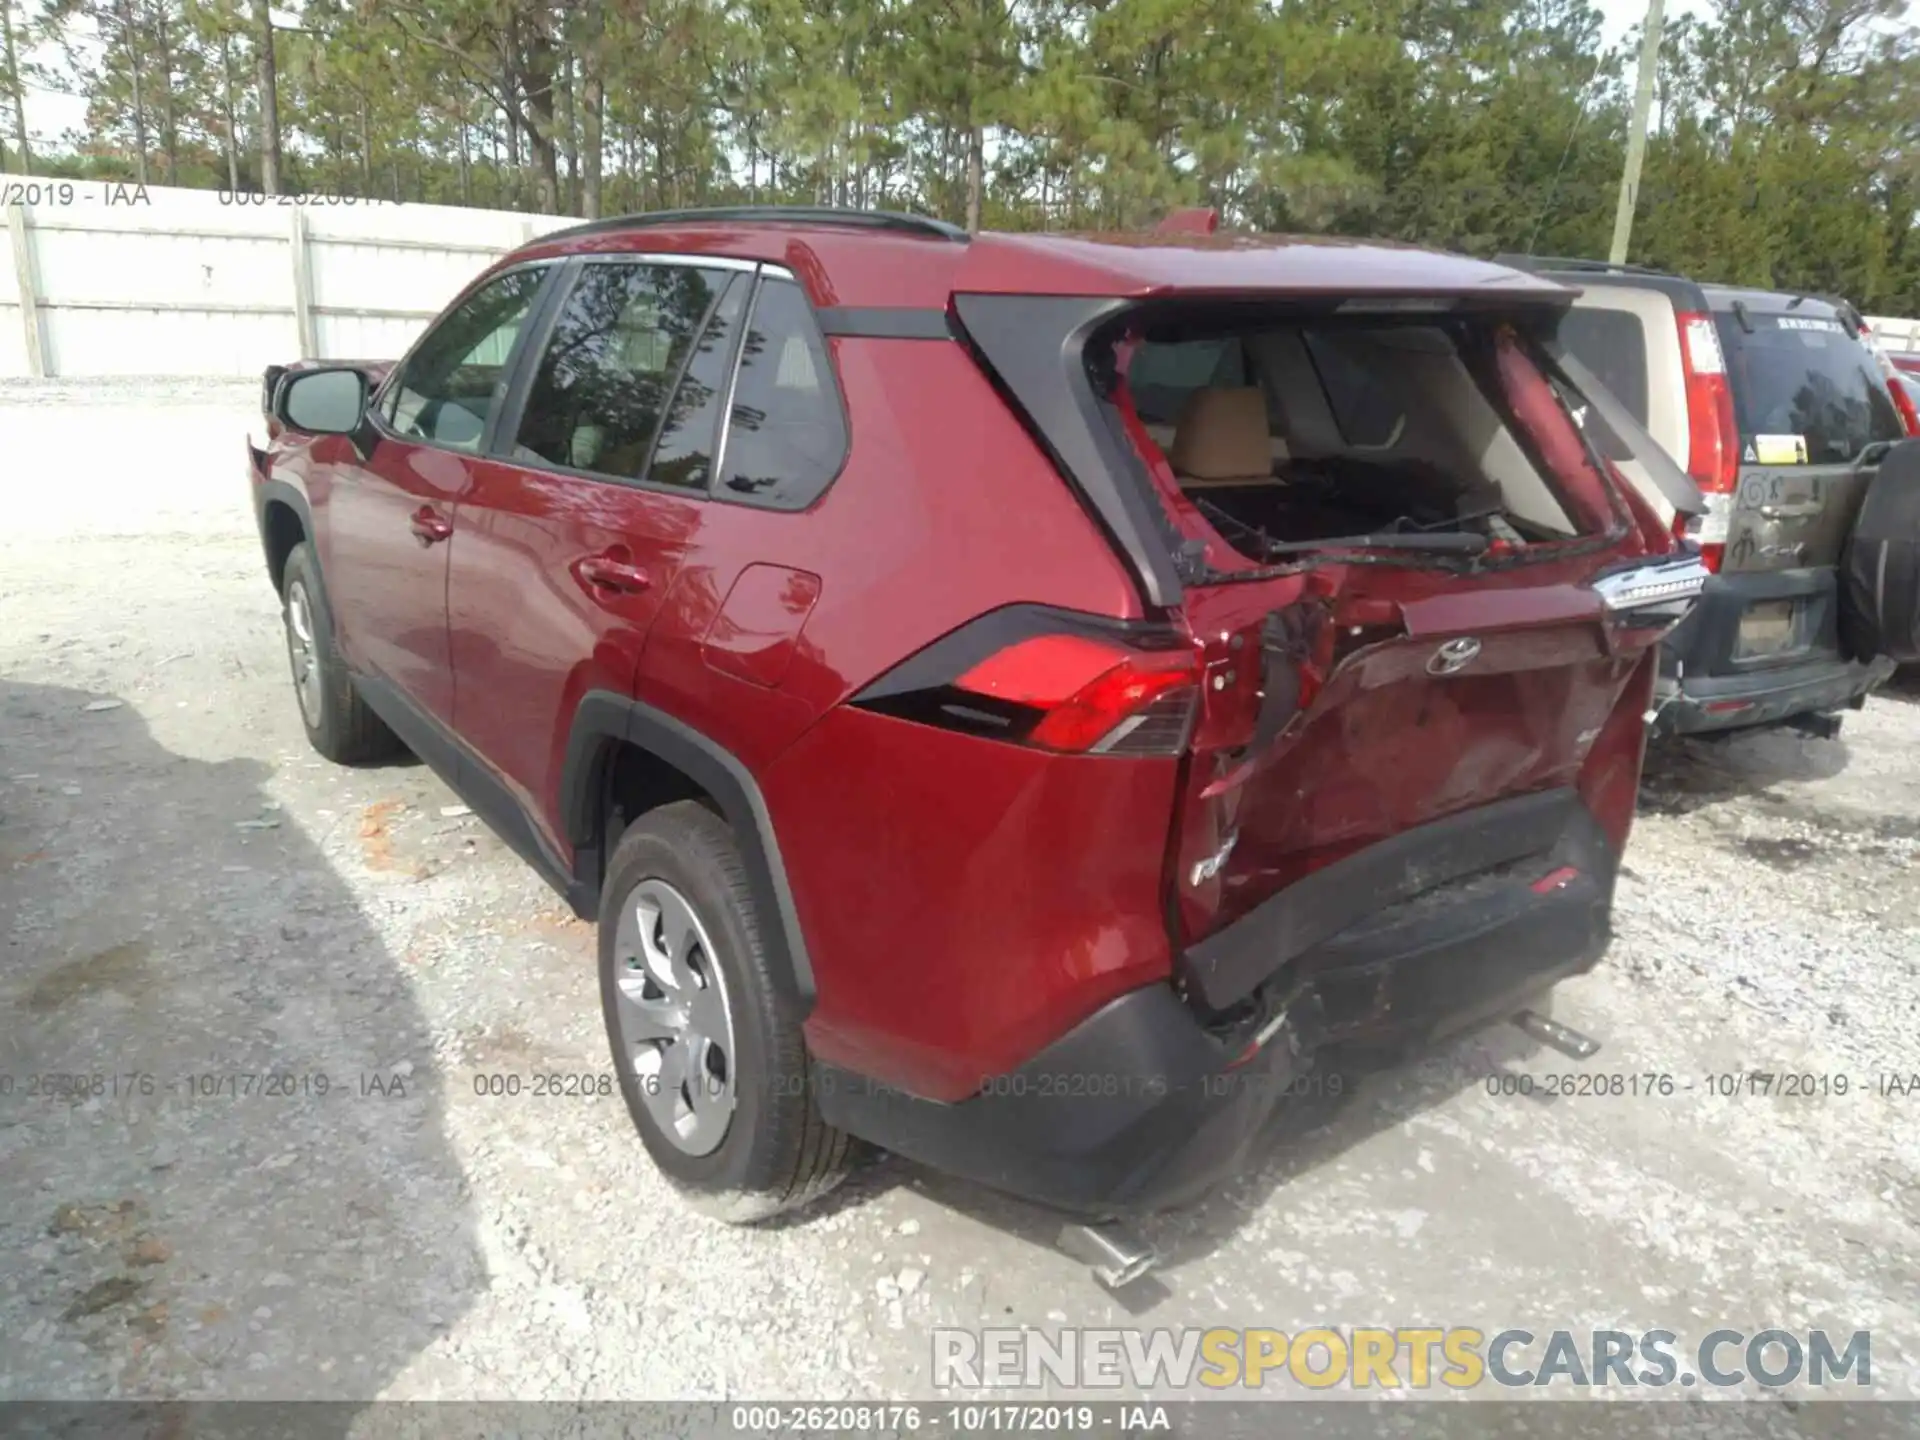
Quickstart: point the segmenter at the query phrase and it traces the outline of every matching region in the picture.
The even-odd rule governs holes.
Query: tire
[[[1838,629],[1843,651],[1852,660],[1866,663],[1884,655],[1903,665],[1920,661],[1920,439],[1910,439],[1895,445],[1884,455],[1861,503],[1839,565]]]
[[[853,1161],[853,1139],[825,1124],[815,1102],[801,1026],[780,1007],[760,939],[756,910],[732,831],[722,819],[699,802],[680,802],[646,813],[625,831],[610,859],[599,914],[599,969],[604,1018],[620,1088],[636,1129],[657,1167],[693,1208],[731,1223],[754,1223],[807,1204],[838,1185]]]
[[[403,751],[401,742],[360,696],[334,642],[333,621],[308,543],[297,545],[287,559],[282,578],[282,614],[296,703],[311,746],[324,757],[340,764],[361,764],[388,758]]]

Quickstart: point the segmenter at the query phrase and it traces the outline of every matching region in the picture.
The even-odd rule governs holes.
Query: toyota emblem
[[[1478,639],[1470,637],[1460,637],[1446,642],[1439,647],[1426,665],[1427,673],[1436,676],[1450,675],[1461,671],[1477,657],[1483,647]]]

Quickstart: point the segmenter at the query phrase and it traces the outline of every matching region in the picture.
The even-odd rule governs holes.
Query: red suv
[[[1620,406],[1577,391],[1549,349],[1571,291],[1500,266],[1387,245],[1192,234],[1092,238],[970,233],[909,215],[753,208],[608,219],[544,237],[482,274],[396,365],[307,364],[268,372],[269,445],[252,451],[252,488],[305,726],[320,753],[346,763],[411,746],[598,929],[605,1023],[633,1121],[662,1171],[711,1210],[753,1219],[818,1194],[843,1171],[853,1137],[1087,1217],[1117,1217],[1183,1200],[1231,1170],[1250,1136],[1328,1045],[1399,1049],[1513,1013],[1548,984],[1594,965],[1607,941],[1613,881],[1634,810],[1657,645],[1705,574],[1602,456],[1586,429]]]

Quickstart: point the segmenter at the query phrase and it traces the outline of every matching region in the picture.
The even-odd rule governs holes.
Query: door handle
[[[630,594],[643,592],[651,586],[651,579],[646,570],[634,563],[607,555],[597,555],[580,558],[572,567],[575,577],[588,588]]]
[[[410,529],[424,547],[450,538],[453,532],[452,522],[441,516],[430,507],[424,505],[410,517]]]

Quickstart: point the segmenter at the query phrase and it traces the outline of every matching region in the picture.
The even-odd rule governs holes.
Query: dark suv
[[[1828,735],[1837,732],[1839,710],[1858,706],[1896,667],[1892,657],[1849,653],[1848,633],[1885,627],[1849,624],[1840,567],[1865,494],[1889,448],[1920,428],[1907,397],[1894,392],[1858,314],[1847,304],[1813,296],[1710,285],[1646,268],[1584,261],[1505,258],[1584,291],[1560,329],[1559,342],[1586,364],[1697,482],[1708,508],[1689,530],[1715,574],[1693,615],[1663,649],[1657,728],[1678,733],[1719,731],[1785,721]],[[1634,462],[1621,459],[1622,472],[1634,477]]]
[[[1182,1200],[1232,1169],[1252,1132],[1326,1045],[1396,1050],[1502,1016],[1600,956],[1638,784],[1657,643],[1705,577],[1570,418],[1582,401],[1542,345],[1572,297],[1563,287],[1489,264],[1388,246],[1199,235],[1090,238],[979,234],[904,215],[752,208],[610,219],[542,238],[482,274],[396,365],[305,364],[268,373],[269,445],[251,453],[251,483],[305,726],[322,755],[351,762],[410,745],[598,929],[601,990],[617,1075],[649,1152],[680,1188],[734,1219],[765,1215],[819,1192],[842,1171],[852,1136],[1085,1216],[1117,1216]]]

